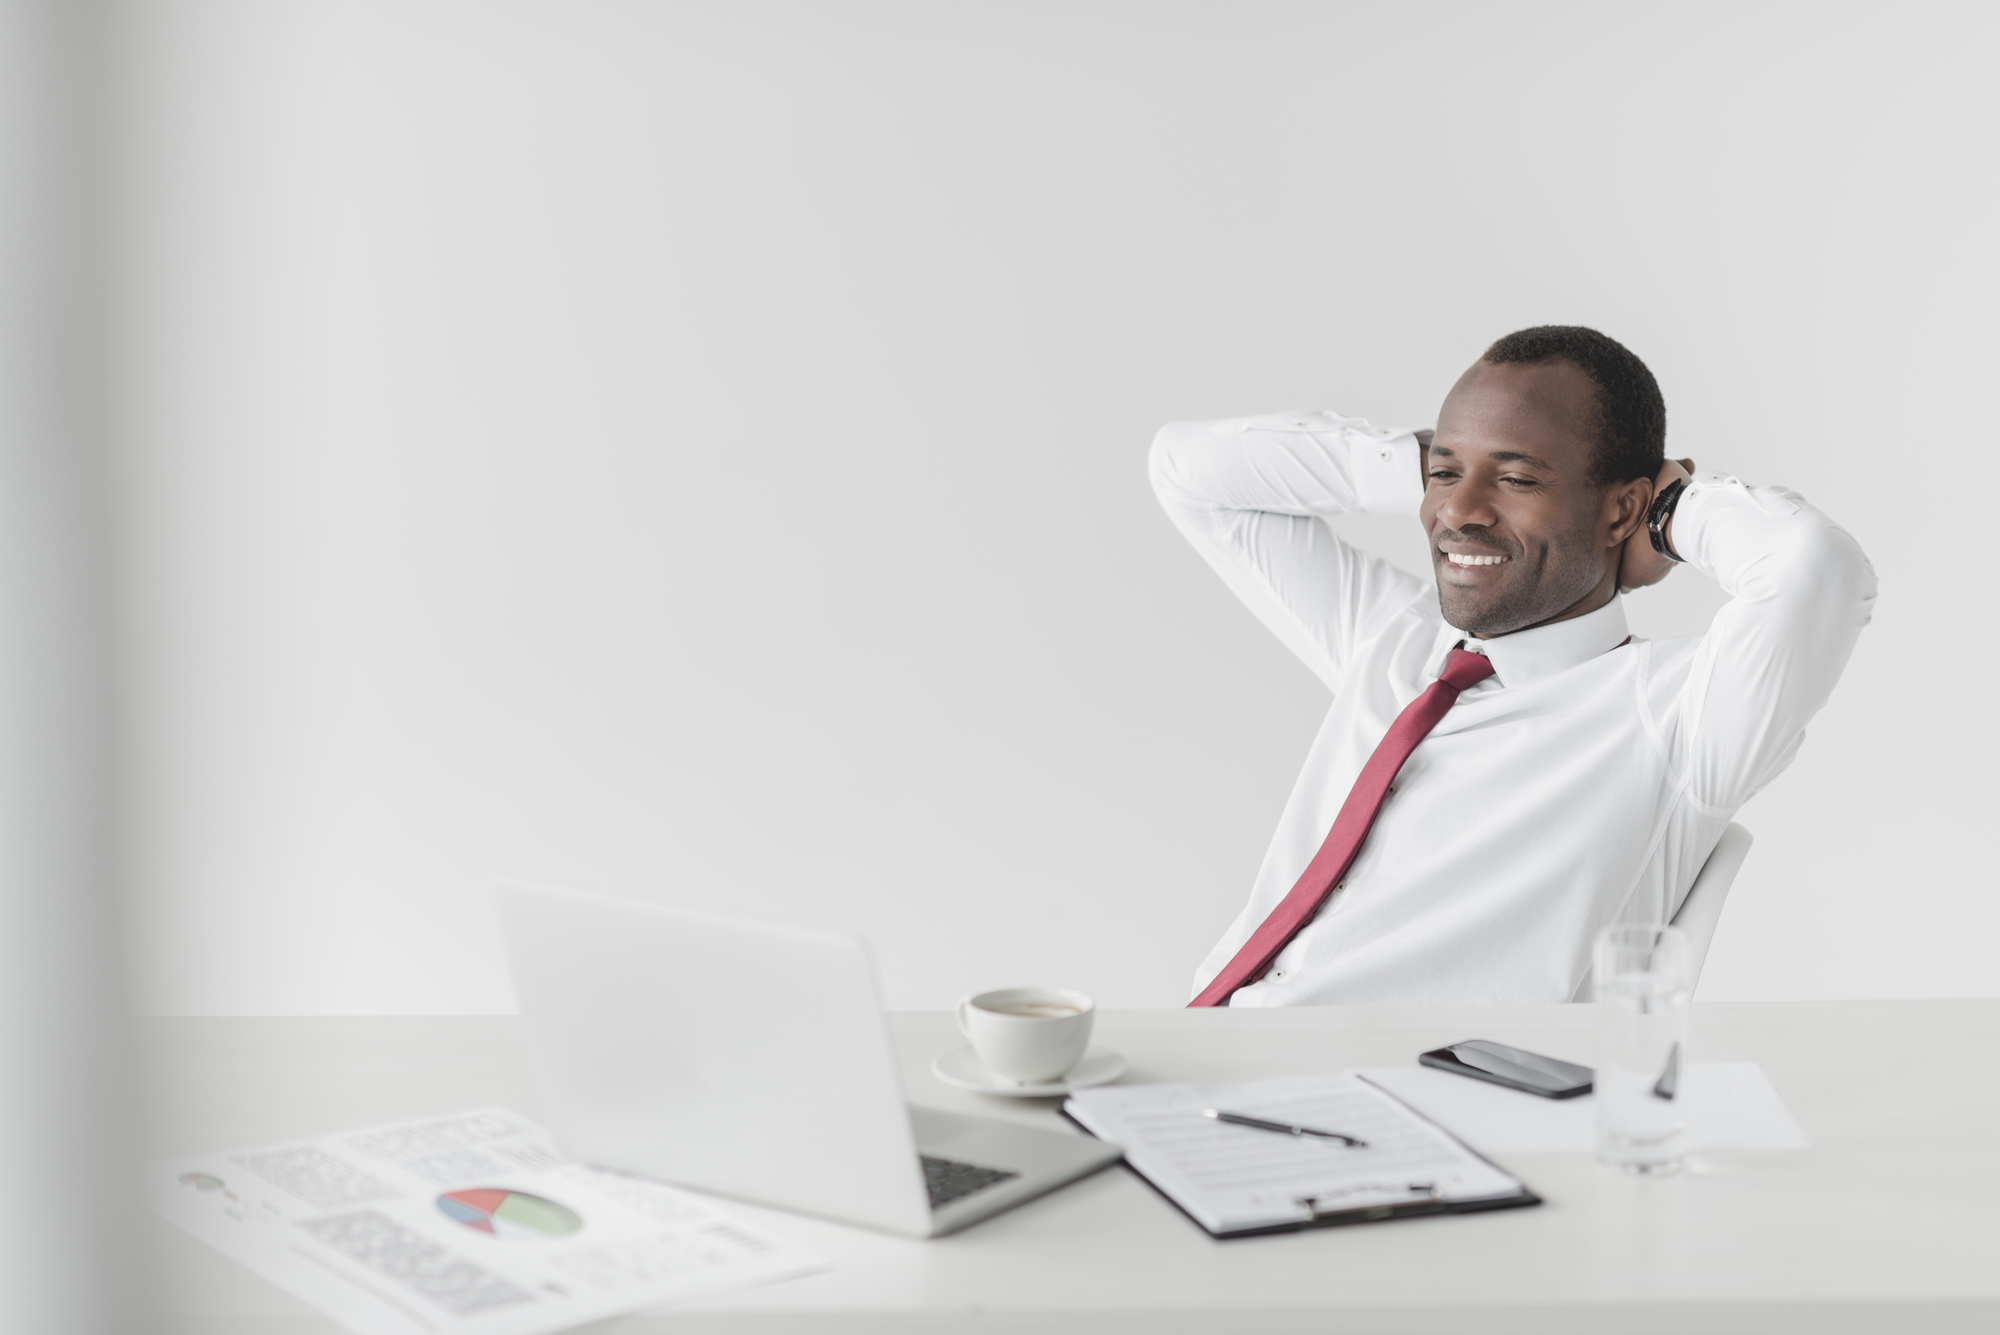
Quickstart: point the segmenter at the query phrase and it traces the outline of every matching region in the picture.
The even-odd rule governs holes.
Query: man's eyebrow
[[[1493,452],[1484,457],[1501,462],[1523,462],[1551,472],[1557,471],[1553,465],[1539,457],[1525,452],[1501,450]],[[1456,457],[1456,452],[1447,446],[1434,444],[1427,448],[1430,455]]]

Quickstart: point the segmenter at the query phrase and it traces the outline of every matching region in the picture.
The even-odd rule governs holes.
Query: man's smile
[[[1447,559],[1450,569],[1464,572],[1477,580],[1482,577],[1473,572],[1509,564],[1514,558],[1513,544],[1494,535],[1472,536],[1446,529],[1432,539],[1436,554]]]

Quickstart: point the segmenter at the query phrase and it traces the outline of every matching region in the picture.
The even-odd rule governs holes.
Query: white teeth
[[[1479,556],[1463,555],[1456,553],[1445,553],[1453,564],[1461,566],[1479,566],[1496,565],[1505,562],[1508,558],[1502,555],[1489,555]]]

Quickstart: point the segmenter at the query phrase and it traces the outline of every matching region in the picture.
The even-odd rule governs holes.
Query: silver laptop
[[[564,890],[509,886],[498,891],[498,910],[545,1118],[563,1150],[578,1160],[652,1175],[707,1192],[916,1236],[944,1235],[1103,1168],[1119,1159],[1118,1149],[1084,1137],[904,1104],[869,953],[860,940],[813,930],[734,921]]]

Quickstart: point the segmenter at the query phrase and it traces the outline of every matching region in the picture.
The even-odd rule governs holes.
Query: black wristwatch
[[[1687,485],[1687,478],[1676,478],[1657,494],[1648,512],[1647,526],[1652,547],[1659,554],[1676,563],[1681,563],[1682,559],[1673,550],[1666,539],[1664,530],[1671,518],[1678,500]]]

